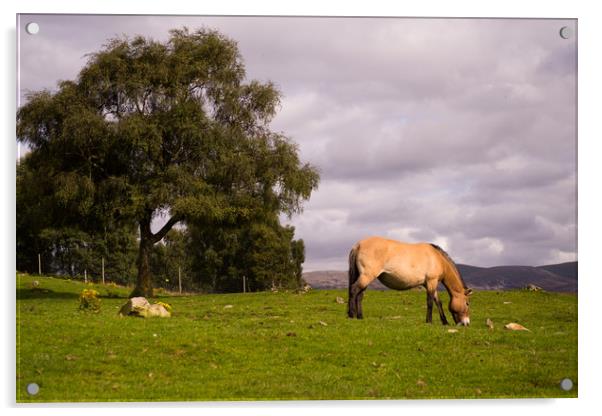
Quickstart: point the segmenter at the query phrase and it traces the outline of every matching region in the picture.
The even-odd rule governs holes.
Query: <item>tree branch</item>
[[[173,228],[173,226],[181,220],[179,216],[175,215],[168,220],[168,221],[158,232],[152,235],[152,239],[155,244],[157,242],[164,238],[167,233]]]

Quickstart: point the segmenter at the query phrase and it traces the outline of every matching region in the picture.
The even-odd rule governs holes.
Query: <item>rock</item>
[[[542,291],[542,288],[533,284],[527,284],[524,289],[530,291]]]
[[[148,308],[146,317],[170,317],[171,315],[169,311],[162,305],[157,304],[153,304]]]
[[[137,316],[141,316],[145,315],[146,311],[150,306],[150,304],[146,298],[142,297],[136,297],[129,299],[127,303],[122,306],[119,312],[119,315],[126,316],[130,315]]]
[[[297,288],[297,293],[307,293],[313,288],[308,284],[306,283],[304,286],[298,289]]]
[[[505,325],[505,327],[506,329],[516,331],[531,331],[518,323],[509,323]]]
[[[170,317],[171,313],[162,305],[156,304],[151,305],[145,297],[136,297],[128,300],[128,302],[122,306],[119,312],[119,315],[124,316],[134,316],[146,318],[153,317]]]
[[[492,320],[488,318],[487,317],[486,324],[490,330],[493,330],[494,329],[494,325]]]
[[[338,296],[337,295],[336,300],[335,298],[336,303],[340,304],[344,304],[345,302],[343,298]]]

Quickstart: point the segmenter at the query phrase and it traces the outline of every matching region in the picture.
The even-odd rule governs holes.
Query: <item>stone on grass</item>
[[[523,326],[517,323],[509,323],[505,325],[505,327],[506,329],[516,331],[530,331],[530,330]]]
[[[162,305],[156,304],[152,304],[149,308],[147,312],[147,316],[145,317],[170,317],[171,313]]]
[[[146,318],[153,317],[170,317],[171,313],[163,306],[158,304],[150,304],[146,298],[142,297],[135,297],[128,300],[128,302],[122,306],[119,312],[119,315],[124,316],[134,316]]]

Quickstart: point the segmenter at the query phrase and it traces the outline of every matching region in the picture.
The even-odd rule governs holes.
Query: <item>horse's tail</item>
[[[358,280],[359,276],[359,270],[357,266],[357,252],[359,247],[356,243],[352,248],[349,254],[349,267],[348,271],[349,285],[349,292],[351,295],[351,286]]]
[[[359,270],[357,266],[357,252],[359,248],[358,243],[352,247],[352,248],[349,254],[349,267],[348,271],[349,285],[348,300],[349,298],[348,307],[348,316],[352,318],[354,317],[355,313],[352,296],[352,285],[358,280],[359,276]]]
[[[349,254],[349,268],[348,272],[349,284],[349,289],[351,289],[352,284],[356,282],[359,277],[359,270],[356,263],[357,257],[358,245],[354,245]]]

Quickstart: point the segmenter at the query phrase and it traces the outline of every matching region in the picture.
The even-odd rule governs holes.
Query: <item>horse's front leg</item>
[[[433,295],[427,291],[426,293],[427,305],[426,319],[426,323],[432,323],[433,300]]]
[[[439,292],[435,291],[434,300],[438,308],[439,313],[441,321],[443,325],[448,325],[448,322],[446,318],[441,300],[439,298],[438,293]]]

